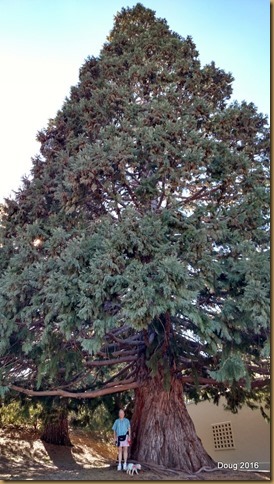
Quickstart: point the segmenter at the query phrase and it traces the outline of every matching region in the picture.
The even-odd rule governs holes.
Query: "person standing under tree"
[[[123,453],[124,462],[123,465],[123,470],[127,470],[127,466],[128,448],[130,444],[131,438],[131,431],[130,422],[125,416],[124,410],[120,408],[119,413],[119,418],[115,420],[112,430],[114,431],[114,442],[118,449],[118,465],[117,469],[119,472],[122,468],[122,451]]]

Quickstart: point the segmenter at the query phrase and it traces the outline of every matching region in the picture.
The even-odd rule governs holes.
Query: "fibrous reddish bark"
[[[48,416],[46,424],[44,426],[43,432],[41,436],[41,440],[47,443],[51,444],[68,446],[72,446],[69,436],[68,423],[67,413],[59,413],[58,418],[55,414],[51,421]]]
[[[131,453],[132,458],[140,462],[152,463],[175,469],[180,469],[190,473],[195,472],[203,466],[215,467],[216,463],[212,459],[205,450],[200,439],[197,435],[194,425],[188,413],[183,397],[182,383],[178,378],[172,377],[169,391],[165,391],[163,384],[163,379],[159,373],[157,376],[145,380],[142,386],[135,390],[135,401],[134,412],[132,420],[132,437],[133,439]]]

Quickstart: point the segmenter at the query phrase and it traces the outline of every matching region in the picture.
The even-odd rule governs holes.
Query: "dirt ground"
[[[270,473],[264,473],[233,471],[227,471],[201,472],[197,475],[190,475],[182,472],[170,473],[160,470],[142,469],[138,475],[129,476],[124,472],[117,472],[116,467],[116,450],[112,445],[101,442],[86,432],[77,430],[71,433],[71,440],[74,447],[64,447],[46,444],[41,441],[37,432],[14,429],[4,430],[0,428],[0,480],[59,480],[70,481],[84,480],[88,481],[123,480],[128,482],[139,480],[149,481],[156,480],[199,480],[219,481],[224,480],[252,480],[256,481],[263,480],[270,480]]]

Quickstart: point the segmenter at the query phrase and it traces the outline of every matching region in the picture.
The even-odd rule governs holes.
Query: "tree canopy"
[[[193,40],[171,31],[166,21],[155,16],[155,12],[138,4],[132,8],[123,9],[116,15],[114,25],[98,57],[89,57],[80,69],[79,82],[71,91],[57,115],[37,137],[41,144],[40,154],[34,158],[30,177],[26,177],[14,198],[6,199],[1,214],[0,283],[0,379],[2,391],[12,389],[32,395],[60,395],[80,398],[97,396],[139,387],[147,374],[163,371],[166,389],[174,373],[181,379],[186,393],[194,398],[225,395],[230,408],[234,410],[258,390],[262,393],[269,383],[269,130],[267,117],[258,111],[255,105],[246,101],[229,103],[232,92],[233,76],[212,64],[202,66]]]

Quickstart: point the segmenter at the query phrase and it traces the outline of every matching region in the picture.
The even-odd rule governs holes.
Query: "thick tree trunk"
[[[57,415],[55,411],[52,416],[52,420],[49,415],[44,425],[43,432],[41,436],[41,440],[47,443],[51,444],[67,446],[72,446],[69,436],[68,425],[68,419],[67,412],[62,411]]]
[[[182,384],[179,379],[172,377],[169,391],[164,391],[162,378],[159,373],[156,377],[146,380],[142,386],[135,391],[135,406],[132,421],[132,440],[131,457],[139,461],[163,465],[168,468],[181,469],[190,473],[195,472],[204,466],[215,467],[216,463],[213,460],[206,452],[199,437],[197,436],[194,425],[188,413],[183,397]]]

